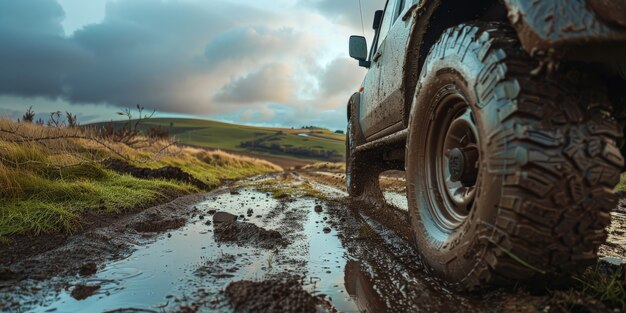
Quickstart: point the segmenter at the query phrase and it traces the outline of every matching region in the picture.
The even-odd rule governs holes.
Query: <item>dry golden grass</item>
[[[346,168],[344,162],[337,163],[331,162],[319,162],[321,163],[316,163],[304,166],[302,169],[306,170],[311,169],[323,170],[334,171],[338,171],[345,172]]]
[[[189,147],[185,147],[182,152],[206,163],[218,166],[228,166],[243,167],[251,164],[270,169],[274,171],[282,171],[283,169],[279,166],[268,161],[249,157],[231,154],[220,150],[207,151],[207,150]]]

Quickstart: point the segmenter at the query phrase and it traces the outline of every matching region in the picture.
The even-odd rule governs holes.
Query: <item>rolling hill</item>
[[[167,131],[180,142],[186,145],[224,150],[266,159],[284,165],[301,165],[321,161],[330,161],[335,162],[342,161],[345,156],[345,135],[337,134],[325,129],[296,129],[257,127],[206,120],[173,118],[156,118],[145,121],[140,128],[144,130],[151,128],[160,128]],[[122,127],[126,121],[113,122],[115,127]],[[96,123],[88,126],[102,127],[109,123]]]

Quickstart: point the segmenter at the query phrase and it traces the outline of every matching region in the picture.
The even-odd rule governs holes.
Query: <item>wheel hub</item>
[[[478,170],[477,166],[478,156],[478,150],[472,147],[473,148],[453,148],[450,152],[448,163],[448,169],[450,173],[450,180],[453,182],[461,182],[466,188],[475,184]]]

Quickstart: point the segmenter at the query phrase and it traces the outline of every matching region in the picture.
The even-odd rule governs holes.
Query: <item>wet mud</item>
[[[64,246],[3,266],[0,270],[0,312],[72,312],[91,311],[104,312],[372,312],[563,312],[547,294],[532,294],[520,287],[463,295],[450,290],[424,267],[412,243],[406,208],[400,202],[402,189],[390,188],[385,195],[388,204],[374,209],[369,203],[347,201],[340,184],[328,183],[341,173],[320,174],[299,172],[257,178],[209,193],[180,199],[171,203],[150,209],[106,227],[95,229],[73,237]],[[617,210],[608,243],[601,249],[608,271],[621,266],[625,253],[626,211]],[[323,199],[310,196],[278,196],[258,189],[269,179],[278,179],[297,187],[304,182],[316,189]],[[580,294],[584,310],[601,312],[606,307]]]
[[[233,222],[218,223],[215,227],[215,239],[219,242],[229,243],[230,242],[242,245],[250,245],[268,249],[285,246],[289,243],[279,232],[275,230],[266,230],[251,223],[231,221]]]
[[[127,174],[137,178],[148,179],[164,179],[181,181],[197,187],[202,190],[208,189],[208,185],[197,179],[188,173],[187,173],[176,167],[170,166],[154,169],[138,167],[132,165],[122,160],[116,159],[108,159],[102,162],[103,166],[108,169],[123,174]]]
[[[318,312],[318,307],[323,310],[323,302],[318,298],[313,296],[302,288],[301,282],[297,279],[292,278],[283,280],[270,280],[258,282],[250,281],[239,281],[230,283],[226,288],[225,292],[235,312],[257,312],[280,313],[285,312],[286,307],[293,312],[312,313]]]

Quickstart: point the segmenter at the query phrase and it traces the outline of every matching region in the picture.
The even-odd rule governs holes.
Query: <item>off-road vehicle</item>
[[[364,36],[350,37],[350,55],[369,70],[359,91],[352,96],[348,105],[347,186],[350,196],[367,200],[381,197],[378,181],[381,171],[405,170],[409,214],[417,248],[427,266],[453,285],[465,289],[554,277],[580,269],[596,261],[599,247],[605,240],[611,211],[618,203],[614,191],[624,165],[623,152],[626,82],[626,0],[387,0],[384,10],[376,12],[374,20],[375,37],[369,52]]]

